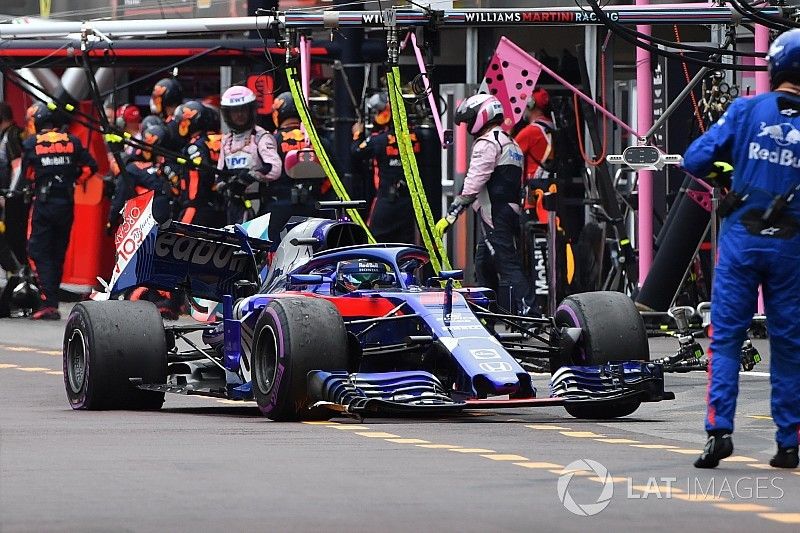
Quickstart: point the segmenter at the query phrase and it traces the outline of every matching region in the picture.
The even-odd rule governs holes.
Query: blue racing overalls
[[[777,428],[776,440],[780,447],[797,447],[800,422],[800,321],[800,199],[788,203],[778,216],[766,222],[762,215],[779,195],[787,198],[787,193],[800,184],[800,97],[786,92],[771,92],[751,98],[740,98],[734,101],[720,120],[706,133],[692,143],[684,156],[684,169],[696,176],[706,176],[716,159],[731,162],[734,167],[732,190],[745,200],[723,220],[719,242],[719,255],[713,283],[711,321],[713,328],[706,425],[707,430],[733,430],[741,349],[757,305],[758,285],[763,287],[770,344],[770,379],[772,387],[772,416]]]

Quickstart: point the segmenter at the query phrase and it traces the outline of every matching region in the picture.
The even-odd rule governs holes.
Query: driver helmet
[[[387,283],[389,276],[388,265],[375,261],[363,259],[357,259],[355,260],[341,261],[337,264],[336,281],[336,291],[342,293],[349,293],[357,290],[372,289],[377,288],[378,284],[383,283]]]
[[[220,105],[222,118],[227,126],[235,133],[240,133],[251,130],[255,126],[257,99],[253,91],[244,86],[236,85],[227,89],[222,95]]]

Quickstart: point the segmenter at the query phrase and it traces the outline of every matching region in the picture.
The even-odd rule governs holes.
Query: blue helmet
[[[800,78],[800,29],[793,29],[779,35],[771,45],[767,55],[768,67],[771,83],[773,89],[789,77]]]

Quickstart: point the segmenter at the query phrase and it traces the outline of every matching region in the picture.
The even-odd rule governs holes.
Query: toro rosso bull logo
[[[796,168],[800,168],[800,158],[796,155],[794,150],[786,147],[791,147],[800,144],[800,131],[791,124],[787,123],[768,125],[762,121],[759,126],[760,130],[756,137],[759,138],[766,137],[782,148],[779,150],[770,150],[764,147],[758,142],[750,142],[748,149],[748,158],[752,160],[763,160],[783,166]]]

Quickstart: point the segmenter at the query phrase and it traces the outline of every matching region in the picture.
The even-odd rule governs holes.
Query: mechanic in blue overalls
[[[524,157],[520,147],[500,126],[504,120],[501,102],[493,95],[477,94],[463,101],[456,110],[454,120],[456,124],[466,124],[467,130],[476,138],[473,145],[469,166],[461,194],[456,196],[445,217],[435,224],[435,237],[440,239],[464,209],[471,205],[480,217],[480,237],[475,256],[475,262],[477,281],[480,285],[504,292],[510,292],[509,311],[527,315],[539,313],[534,307],[530,281],[526,278],[522,265],[522,254],[519,248],[520,240],[521,189]],[[497,294],[503,299],[504,294]]]
[[[767,58],[772,91],[752,98],[735,100],[717,124],[690,145],[684,157],[684,168],[697,177],[713,172],[716,160],[730,160],[734,166],[731,193],[721,202],[720,215],[724,217],[719,244],[719,255],[713,285],[711,361],[709,372],[708,406],[706,423],[708,438],[704,451],[694,464],[698,468],[713,468],[733,452],[732,435],[737,394],[741,348],[756,308],[759,284],[763,287],[770,340],[770,375],[772,390],[771,410],[776,426],[777,454],[769,461],[772,467],[793,468],[798,467],[798,431],[800,427],[800,320],[800,204],[794,197],[800,190],[800,28],[781,34],[772,44]]]

